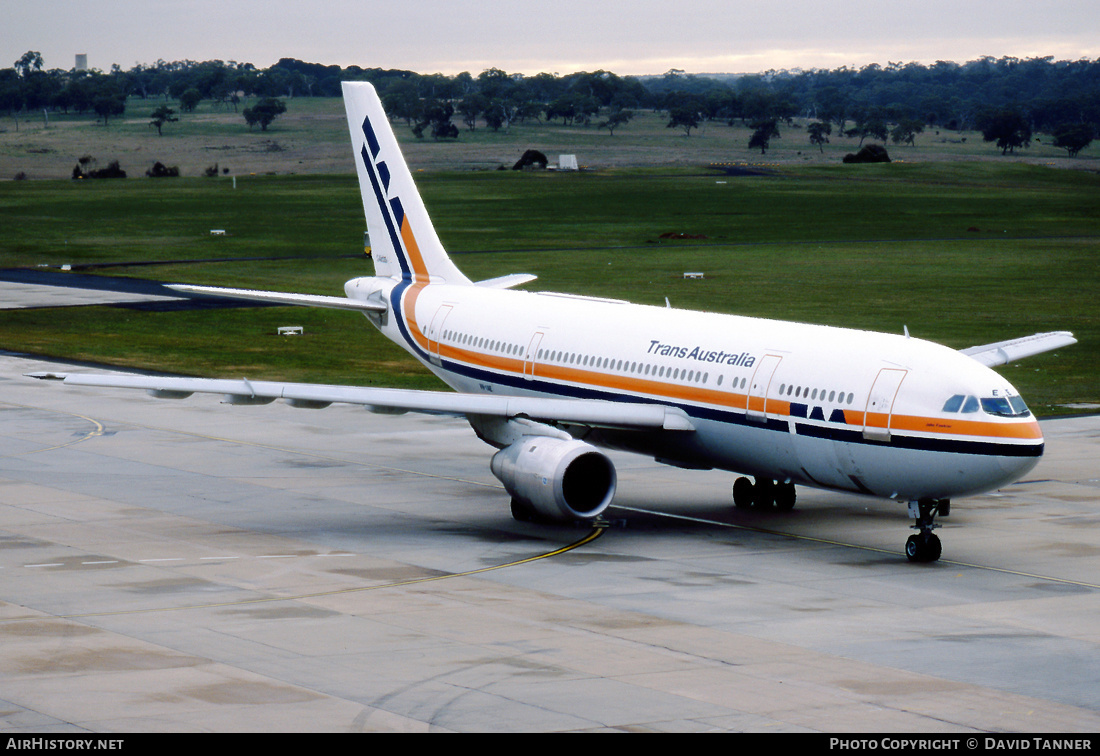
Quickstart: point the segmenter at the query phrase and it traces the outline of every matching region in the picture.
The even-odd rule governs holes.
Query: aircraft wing
[[[411,411],[430,414],[495,416],[505,418],[525,418],[542,422],[633,430],[652,429],[691,431],[695,429],[687,415],[681,409],[660,404],[458,393],[433,391],[224,379],[142,376],[123,374],[94,374],[42,372],[27,374],[33,378],[62,380],[66,385],[117,388],[143,389],[157,398],[185,398],[194,393],[223,394],[228,404],[265,404],[282,398],[295,407],[322,408],[334,403],[359,404],[375,412],[398,414]]]
[[[276,304],[308,306],[348,310],[382,312],[388,308],[385,304],[342,297],[300,294],[242,289],[174,284],[166,287],[183,293],[265,302]]]
[[[1030,336],[984,345],[971,347],[960,351],[987,366],[992,367],[1006,364],[1010,362],[1077,343],[1071,332],[1060,331],[1034,334]]]

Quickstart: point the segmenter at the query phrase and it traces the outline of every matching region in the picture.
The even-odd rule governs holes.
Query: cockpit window
[[[1031,414],[1022,399],[1014,396],[1015,397],[998,397],[982,398],[981,403],[982,409],[989,414],[997,416],[1012,417],[1026,416]]]
[[[960,412],[968,414],[977,412],[981,405],[976,397],[972,395],[954,395],[946,401],[942,411],[945,413],[953,413]]]

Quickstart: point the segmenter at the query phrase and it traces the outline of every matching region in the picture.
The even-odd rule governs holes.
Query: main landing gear
[[[764,478],[756,478],[755,483],[746,477],[738,477],[733,486],[733,495],[735,506],[741,509],[754,508],[769,508],[773,506],[780,511],[789,511],[794,507],[797,497],[795,486],[792,482],[777,482],[773,480]]]
[[[950,500],[923,500],[909,503],[909,515],[915,519],[915,525],[910,526],[920,532],[911,536],[907,540],[905,549],[907,558],[912,562],[935,562],[941,557],[942,547],[939,539],[932,531],[939,526],[934,523],[934,519],[937,514],[948,516],[950,511]]]

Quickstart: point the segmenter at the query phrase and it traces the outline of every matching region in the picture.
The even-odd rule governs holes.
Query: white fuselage
[[[637,401],[672,405],[686,412],[697,429],[689,433],[621,433],[606,429],[583,429],[585,441],[651,455],[664,462],[687,467],[716,468],[778,480],[907,500],[942,499],[988,491],[1018,479],[1037,463],[1044,445],[1038,424],[1027,410],[995,414],[985,411],[1019,398],[1012,386],[995,372],[964,355],[937,344],[905,336],[633,304],[610,300],[375,277],[349,280],[344,289],[350,298],[383,298],[391,307],[381,329],[453,388],[463,392]]]

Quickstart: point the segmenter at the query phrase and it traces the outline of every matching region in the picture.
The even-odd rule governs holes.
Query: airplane
[[[862,494],[907,503],[914,530],[904,548],[910,562],[936,562],[942,553],[935,517],[949,515],[951,499],[992,491],[1018,480],[1038,463],[1045,446],[1040,426],[1017,391],[991,367],[1076,343],[1071,332],[1050,332],[959,350],[903,335],[635,304],[619,300],[515,289],[536,277],[519,273],[473,283],[456,267],[440,242],[376,92],[369,83],[343,83],[342,87],[376,275],[347,280],[342,297],[173,284],[181,293],[357,311],[456,391],[430,391],[239,380],[66,373],[32,373],[72,385],[144,389],[159,398],[184,398],[196,392],[223,394],[228,404],[265,404],[281,398],[295,407],[322,408],[334,402],[356,404],[383,413],[421,412],[466,417],[478,437],[497,449],[489,466],[510,496],[512,517],[527,522],[596,521],[612,502],[618,480],[605,449],[627,450],[682,468],[726,470],[737,474],[732,493],[735,507],[793,508],[798,485]]]

